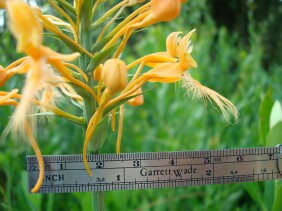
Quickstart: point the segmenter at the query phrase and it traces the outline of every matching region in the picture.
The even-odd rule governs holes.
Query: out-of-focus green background
[[[196,27],[197,31],[192,37],[193,51],[192,55],[198,63],[198,68],[191,70],[191,74],[203,84],[213,89],[232,101],[240,112],[240,120],[238,124],[227,124],[218,109],[208,103],[204,103],[196,99],[192,100],[185,92],[180,83],[168,85],[157,84],[157,88],[145,95],[145,105],[135,108],[126,106],[124,122],[124,131],[121,152],[142,152],[237,148],[244,147],[273,146],[282,142],[282,113],[281,109],[282,91],[282,2],[278,0],[236,0],[231,1],[219,0],[190,0],[183,7],[181,15],[178,19],[170,23],[161,23],[133,35],[123,56],[124,60],[128,62],[150,53],[165,50],[165,38],[171,31],[181,31],[185,34]],[[269,182],[249,183],[149,190],[114,191],[106,193],[106,210],[270,210],[279,210],[282,206],[282,184],[278,180]],[[27,192],[27,175],[25,167],[25,156],[34,153],[25,141],[10,137],[0,144],[0,210],[88,210],[92,209],[91,193],[81,193],[32,195]],[[38,127],[37,139],[43,154],[65,154],[82,153],[83,138],[81,129],[63,120],[53,118]],[[15,41],[5,29],[1,27],[0,50],[0,64],[4,67],[20,56],[15,53]],[[101,153],[115,153],[116,134],[109,129],[107,139]],[[13,109],[9,107],[0,107],[0,132],[5,128]],[[24,78],[19,76],[16,80],[12,80],[0,90],[6,90],[21,86]],[[45,43],[64,53],[63,45],[55,44],[51,38],[46,38]],[[61,109],[68,105],[69,101],[60,104]]]

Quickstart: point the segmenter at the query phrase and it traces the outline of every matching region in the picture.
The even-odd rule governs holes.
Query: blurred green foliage
[[[278,144],[282,136],[282,122],[272,117],[281,116],[282,82],[281,72],[282,66],[282,29],[281,25],[282,9],[282,1],[275,0],[267,1],[259,0],[235,1],[213,0],[200,0],[187,2],[183,7],[181,16],[176,20],[168,24],[164,23],[136,33],[130,40],[130,46],[124,54],[126,63],[152,52],[165,51],[165,37],[172,31],[181,31],[185,34],[194,28],[198,29],[192,37],[193,56],[200,66],[196,69],[191,70],[191,74],[203,84],[215,90],[233,102],[236,106],[240,114],[240,123],[228,125],[219,111],[211,105],[189,97],[182,88],[180,83],[176,85],[163,85],[157,84],[157,88],[145,95],[145,105],[135,108],[126,106],[122,144],[122,152],[161,151],[236,148],[244,147],[271,146]],[[255,183],[216,185],[197,187],[151,190],[118,191],[106,193],[106,204],[107,210],[277,210],[281,209],[282,185],[280,181],[271,181]],[[27,177],[25,169],[25,156],[33,153],[30,147],[23,140],[19,140],[13,137],[8,137],[6,141],[0,143],[0,210],[90,210],[92,206],[91,193],[84,193],[33,195],[27,193]],[[47,122],[41,123],[38,128],[37,139],[43,154],[65,154],[82,153],[83,139],[82,132],[80,128],[60,119],[51,119]],[[0,51],[2,55],[0,59],[1,65],[5,66],[19,56],[14,53],[15,42],[8,32],[1,32]],[[108,130],[108,135],[101,153],[115,153],[116,133]],[[12,108],[6,107],[0,107],[0,132],[4,129],[12,112]],[[0,89],[4,90],[10,89],[23,82],[24,78],[20,77]],[[55,49],[62,50],[63,45],[59,45],[49,37],[45,41]],[[59,106],[65,108],[70,102],[66,101]]]

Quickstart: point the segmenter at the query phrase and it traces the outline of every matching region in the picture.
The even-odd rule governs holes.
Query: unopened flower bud
[[[144,102],[144,98],[142,93],[142,89],[140,88],[132,95],[138,95],[128,101],[127,103],[131,106],[139,106],[143,104]]]
[[[100,65],[95,69],[94,74],[94,80],[99,81],[101,78],[102,69],[103,65],[102,64]]]
[[[126,65],[122,60],[116,59],[110,59],[105,62],[105,63],[102,70],[102,78],[106,87],[111,94],[114,94],[121,91],[126,87],[127,83],[127,70]]]
[[[162,21],[166,22],[170,21],[174,19],[180,14],[181,8],[181,0],[151,0],[152,7],[153,13],[154,18],[158,20],[158,21]]]

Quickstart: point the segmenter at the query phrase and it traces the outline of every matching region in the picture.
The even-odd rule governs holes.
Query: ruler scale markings
[[[246,160],[243,162],[247,162],[260,161],[266,161],[263,159],[252,159],[250,160]],[[81,168],[72,168],[72,170],[81,170],[85,168],[83,167]],[[220,161],[222,163],[234,163],[234,161],[228,161],[224,162]],[[118,167],[107,167],[110,169],[116,169],[120,167]],[[194,163],[194,165],[203,165],[200,163]],[[146,166],[149,167],[154,167],[154,165],[150,165],[152,166]],[[169,165],[162,165],[165,166],[171,166]],[[214,160],[213,160],[213,162],[218,162]],[[73,163],[79,163],[77,162],[73,161],[75,162]],[[34,163],[38,164],[35,162],[31,162]],[[182,166],[180,163],[179,166]],[[130,168],[134,168],[132,167],[127,167]],[[184,164],[182,165],[186,165],[188,164]],[[57,169],[58,171],[61,169]],[[64,163],[66,164],[65,160]],[[49,160],[48,164],[50,162]],[[83,163],[82,160],[81,163]],[[27,163],[30,164],[31,164],[31,163]],[[53,163],[55,163],[54,161]],[[37,170],[38,172],[38,169]]]
[[[192,151],[170,152],[136,153],[116,154],[86,155],[90,165],[93,177],[89,177],[86,172],[83,162],[82,155],[64,155],[44,156],[45,168],[46,170],[43,184],[38,192],[43,193],[52,193],[98,191],[120,190],[133,189],[157,188],[215,184],[223,184],[235,182],[241,182],[258,181],[282,178],[276,166],[277,159],[281,160],[280,155],[280,147],[269,147],[265,148],[228,149],[214,150]],[[33,187],[37,180],[39,172],[37,160],[33,155],[26,158],[28,175],[28,185],[29,191]]]

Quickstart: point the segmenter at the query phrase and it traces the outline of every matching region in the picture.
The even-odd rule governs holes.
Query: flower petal
[[[9,27],[11,31],[17,40],[18,41],[17,46],[17,52],[23,52],[27,53],[30,49],[37,48],[41,45],[43,37],[43,31],[42,26],[37,16],[29,5],[22,1],[18,0],[11,1],[6,1],[6,6],[8,14],[9,20]]]
[[[197,68],[197,64],[195,61],[191,56],[190,53],[192,52],[192,48],[190,45],[190,38],[193,33],[197,29],[194,29],[191,31],[185,36],[180,40],[179,45],[179,49],[178,54],[179,52],[179,57],[180,63],[183,68],[187,70],[188,69],[191,67],[195,68],[196,66]]]
[[[190,39],[192,35],[196,30],[197,29],[194,29],[191,31],[180,40],[179,45],[179,55],[180,57],[184,55],[187,51],[188,47],[189,49]]]
[[[152,82],[156,82],[171,83],[180,80],[182,75],[185,70],[177,63],[167,63],[169,64],[164,64],[152,69],[147,72],[143,74],[143,77],[147,78],[148,81]]]
[[[12,117],[11,124],[13,127],[14,131],[20,131],[20,134],[23,130],[24,123],[26,120],[26,116],[32,112],[32,99],[34,99],[38,93],[38,91],[44,88],[45,82],[52,74],[52,72],[50,69],[50,65],[47,65],[45,60],[43,59],[35,60],[31,59],[30,62],[30,69],[28,72],[27,76],[23,90],[22,96],[20,101],[19,104],[14,112],[13,119]]]
[[[7,70],[8,73],[12,75],[17,74],[26,74],[30,68],[30,62],[28,59],[24,61],[19,65],[17,66]]]
[[[11,91],[4,94],[5,93],[1,93],[0,96],[0,105],[3,105],[8,102],[17,102],[15,101],[10,98],[14,98],[13,97],[16,93],[17,95],[18,89],[14,89],[12,90]]]
[[[4,85],[9,79],[10,77],[8,73],[7,75],[7,73],[4,69],[0,69],[0,87]]]
[[[69,54],[67,55],[58,53],[47,47],[42,46],[41,45],[40,50],[47,59],[48,60],[59,60],[67,62],[70,62],[74,60],[81,55],[79,53],[75,53]]]
[[[166,40],[166,47],[167,51],[172,57],[176,58],[178,55],[178,45],[180,41],[179,34],[183,33],[181,32],[171,32],[173,33],[169,34]]]

